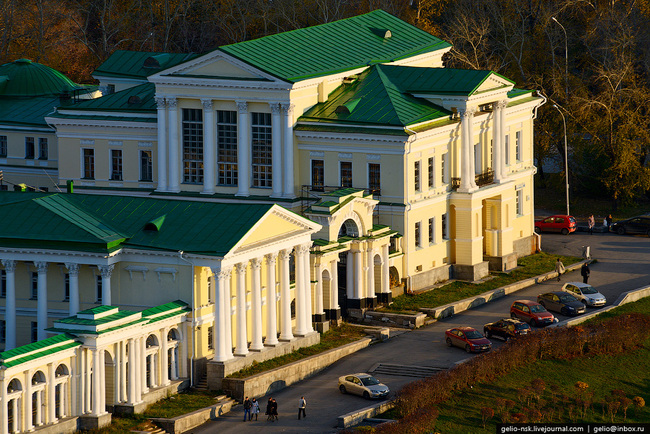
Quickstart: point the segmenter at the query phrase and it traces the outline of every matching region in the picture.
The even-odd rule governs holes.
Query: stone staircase
[[[421,366],[403,365],[379,363],[373,366],[369,371],[369,373],[380,375],[385,375],[400,376],[422,378],[428,377],[433,375],[440,371],[448,369],[445,367],[433,367]]]
[[[207,373],[201,377],[201,378],[195,385],[193,388],[196,390],[202,391],[206,391],[208,390],[207,381]]]

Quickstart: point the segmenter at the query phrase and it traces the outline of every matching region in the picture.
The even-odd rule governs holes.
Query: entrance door
[[[340,260],[338,263],[338,297],[339,305],[342,317],[347,317],[347,253],[342,253],[338,255]]]

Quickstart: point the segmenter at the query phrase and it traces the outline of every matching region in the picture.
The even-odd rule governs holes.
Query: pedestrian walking
[[[561,261],[559,257],[558,258],[555,266],[555,270],[558,274],[557,275],[557,280],[559,281],[561,280],[560,277],[565,271],[565,267]]]
[[[304,418],[306,418],[306,411],[305,413],[306,405],[306,401],[304,396],[301,396],[300,401],[299,399],[298,418],[300,421],[301,417],[301,413]]]
[[[251,416],[251,420],[254,415],[256,422],[258,419],[258,415],[260,411],[260,409],[258,401],[255,398],[252,399]]]
[[[595,225],[595,219],[593,215],[594,214],[591,214],[588,219],[588,231],[591,236],[593,233],[593,229]]]
[[[252,403],[251,402],[247,396],[246,396],[243,404],[244,410],[244,419],[242,420],[246,421],[248,416],[248,420],[250,420]]]
[[[272,410],[272,415],[275,421],[279,420],[278,419],[278,406],[276,401],[274,397],[272,400],[272,405],[271,412]]]
[[[267,421],[274,421],[273,410],[273,402],[272,398],[269,398],[266,408]]]
[[[581,270],[581,274],[583,278],[583,283],[587,284],[590,274],[590,269],[587,263],[586,262],[582,265]]]
[[[610,231],[613,220],[611,213],[605,219],[607,230],[607,232],[611,232]]]

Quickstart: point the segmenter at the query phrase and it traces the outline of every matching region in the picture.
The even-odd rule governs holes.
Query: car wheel
[[[584,305],[586,309],[588,306],[588,304],[585,298],[584,300],[583,298],[582,302]]]
[[[465,346],[465,350],[467,353],[471,353],[471,347],[468,345]]]
[[[534,318],[531,318],[530,322],[529,323],[531,327],[533,327],[537,326],[537,324]]]
[[[346,394],[347,393],[346,389],[344,385],[340,385],[339,388],[339,389],[342,394]]]
[[[368,392],[366,391],[363,392],[363,397],[366,399],[370,399],[370,396]]]
[[[561,308],[560,313],[564,315],[568,316],[568,312],[567,312],[566,308],[562,307],[564,308]]]
[[[619,226],[617,229],[617,233],[620,235],[624,235],[625,233],[626,232],[624,227],[623,226]]]
[[[564,235],[568,235],[569,234],[569,230],[566,228],[562,228],[561,232],[563,236]]]
[[[447,346],[450,347],[452,346],[452,342],[450,338],[447,338],[446,341]]]

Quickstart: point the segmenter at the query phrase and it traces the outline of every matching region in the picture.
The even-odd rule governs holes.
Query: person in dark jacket
[[[269,398],[266,408],[267,421],[274,421],[273,410],[273,402],[272,398]]]
[[[272,415],[275,421],[279,420],[278,419],[278,406],[276,401],[273,397],[272,402]]]
[[[587,263],[584,263],[581,268],[581,274],[583,278],[583,283],[587,284],[590,274],[590,269]]]
[[[252,404],[248,397],[246,396],[243,404],[244,410],[244,419],[242,420],[246,421],[248,415],[248,420],[252,419],[251,418],[251,410]]]

